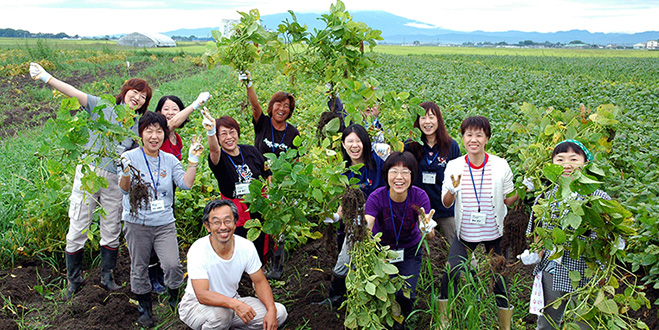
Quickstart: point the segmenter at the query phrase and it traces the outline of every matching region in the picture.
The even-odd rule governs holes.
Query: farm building
[[[159,47],[176,47],[176,42],[168,36],[162,34],[156,33],[151,33],[135,32],[126,35],[122,37],[117,41],[117,45],[124,46],[138,47],[142,48],[144,47],[148,48]]]

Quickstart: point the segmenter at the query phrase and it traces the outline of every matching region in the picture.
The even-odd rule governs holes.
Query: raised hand
[[[202,107],[201,111],[203,118],[202,124],[207,133],[208,137],[216,134],[216,122],[206,107]]]
[[[424,208],[422,207],[418,210],[420,211],[419,218],[419,229],[423,232],[427,234],[429,234],[437,225],[436,221],[432,218],[436,210],[432,209],[431,209],[429,213],[426,213]]]
[[[249,71],[239,71],[238,77],[240,82],[244,84],[247,88],[251,87],[252,85],[251,75]]]
[[[37,63],[31,62],[29,68],[29,72],[32,79],[36,80],[38,79],[46,83],[52,78],[52,75],[47,72],[42,66]]]
[[[461,174],[458,175],[456,180],[453,174],[450,177],[452,181],[452,186],[448,187],[448,190],[451,194],[456,195],[461,189]]]
[[[211,95],[209,92],[201,92],[198,97],[192,104],[192,108],[196,110],[197,109],[201,106],[203,105],[210,99]]]
[[[195,135],[194,137],[193,135],[193,140],[189,150],[189,155],[188,159],[189,163],[198,163],[200,157],[204,150],[204,149],[203,145],[199,142],[201,142],[201,136],[199,135]]]

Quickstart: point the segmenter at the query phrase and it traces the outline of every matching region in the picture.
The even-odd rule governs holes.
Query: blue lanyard
[[[402,233],[403,226],[405,219],[405,214],[407,209],[407,205],[409,198],[409,193],[408,191],[408,196],[406,196],[406,198],[403,210],[403,214],[401,222],[400,228],[397,232],[394,219],[394,215],[391,197],[390,196],[390,191],[388,191],[388,199],[390,207],[391,216],[392,222],[392,227],[394,228],[394,232],[396,241],[396,247],[398,247],[399,238],[401,233]]]
[[[481,210],[480,205],[480,201],[478,195],[479,192],[482,192],[482,187],[485,169],[485,165],[486,165],[488,159],[488,155],[486,153],[485,155],[485,159],[483,165],[482,175],[481,178],[480,187],[478,192],[476,189],[470,162],[468,156],[466,156],[466,158],[473,186],[475,195],[478,205],[478,212],[480,213]]]
[[[431,161],[428,157],[428,153],[426,153],[426,161],[429,167],[430,167],[430,166],[437,158],[439,154],[439,151],[437,151],[437,152],[432,160]]]
[[[222,149],[221,149],[224,154],[225,154],[232,164],[236,170],[237,174],[238,172],[239,180],[239,181],[243,181],[241,180],[240,180],[242,177],[242,169],[243,169],[245,164],[244,157],[240,151],[240,147],[238,147],[239,149],[239,155],[241,156],[242,160],[242,164],[240,167],[236,166],[236,165],[229,154],[228,154]]]
[[[153,184],[154,184],[155,198],[158,199],[158,196],[157,191],[159,183],[160,175],[160,154],[158,150],[158,168],[157,175],[158,181],[156,182],[153,177],[152,172],[150,169],[149,163],[144,152],[143,146],[141,149],[144,159]]]
[[[275,130],[272,123],[272,118],[270,118],[271,129],[272,139],[272,152],[275,153],[275,147],[274,132]],[[284,133],[280,142],[279,145],[283,144],[284,139],[286,135],[287,127],[287,123],[285,123],[285,126]]]

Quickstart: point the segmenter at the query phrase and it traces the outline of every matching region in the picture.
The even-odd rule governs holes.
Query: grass
[[[635,50],[593,49],[547,49],[525,48],[499,48],[477,47],[450,47],[428,46],[405,46],[379,45],[373,49],[375,52],[396,55],[481,55],[506,56],[569,57],[578,57],[582,58],[601,57],[659,58],[659,51]]]

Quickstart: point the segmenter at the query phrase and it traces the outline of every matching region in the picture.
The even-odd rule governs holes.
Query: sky
[[[63,33],[82,36],[96,36],[131,33],[136,31],[149,32],[166,32],[184,28],[218,27],[223,18],[238,18],[237,11],[246,11],[257,8],[262,15],[280,13],[292,10],[297,13],[325,13],[335,1],[323,0],[176,0],[0,0],[0,28],[22,29],[34,33]],[[658,30],[659,0],[462,0],[458,1],[434,0],[343,0],[348,11],[381,10],[433,26],[458,31],[471,31],[480,30],[489,32],[515,30],[531,32],[552,32],[576,29],[607,33],[614,32],[631,33]]]

